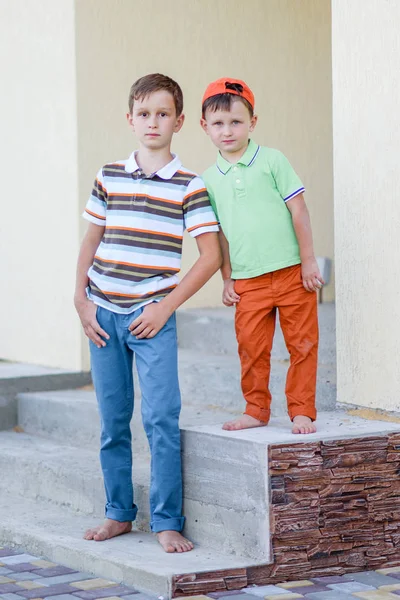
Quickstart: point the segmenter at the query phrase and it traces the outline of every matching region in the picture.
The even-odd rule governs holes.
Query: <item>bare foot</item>
[[[179,553],[191,551],[194,547],[193,543],[188,540],[182,536],[179,532],[171,530],[168,530],[157,533],[157,537],[159,542],[165,551],[165,552],[170,553],[177,552]]]
[[[103,525],[98,526],[94,528],[89,529],[85,532],[84,539],[89,540],[99,541],[103,541],[123,534],[128,533],[132,530],[132,522],[121,522],[110,519],[106,519]]]
[[[225,423],[224,424],[221,429],[232,431],[250,428],[265,426],[268,424],[261,421],[249,415],[245,414],[239,418]]]
[[[292,433],[295,434],[308,434],[316,432],[316,427],[313,421],[308,417],[299,415],[293,418],[293,422]]]

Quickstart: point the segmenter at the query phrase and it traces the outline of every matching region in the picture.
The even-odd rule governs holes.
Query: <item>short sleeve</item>
[[[94,183],[91,195],[86,205],[83,215],[84,218],[93,223],[105,227],[106,217],[107,200],[106,202],[107,192],[104,183],[102,168],[98,173]]]
[[[300,179],[286,157],[281,152],[277,151],[272,162],[272,173],[278,190],[285,203],[297,195],[305,191],[305,189]]]
[[[196,176],[190,182],[187,188],[183,203],[183,207],[185,227],[192,237],[196,237],[204,233],[213,232],[218,232],[219,230],[217,218],[211,205],[209,196],[206,189],[203,181],[200,177]]]

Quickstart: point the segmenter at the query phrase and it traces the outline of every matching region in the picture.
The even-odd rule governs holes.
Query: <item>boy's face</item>
[[[127,118],[131,127],[138,139],[140,144],[149,149],[157,150],[169,147],[173,134],[178,132],[182,127],[184,119],[184,115],[176,116],[176,110],[173,96],[168,92],[164,90],[160,90],[150,94],[141,100],[135,100],[133,104],[132,114],[127,113]]]
[[[247,107],[239,100],[233,100],[229,111],[219,110],[214,112],[209,109],[205,112],[205,117],[201,119],[201,125],[204,130],[210,137],[215,146],[217,146],[223,156],[233,155],[244,151],[248,144],[249,133],[253,131],[257,121],[257,116],[251,117]]]

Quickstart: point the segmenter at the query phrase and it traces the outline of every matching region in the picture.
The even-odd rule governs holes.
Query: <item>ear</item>
[[[250,131],[251,133],[254,129],[256,125],[258,120],[258,116],[257,115],[253,115],[250,122]]]
[[[185,119],[185,116],[182,112],[177,119],[176,122],[174,129],[174,133],[178,133],[182,127]]]
[[[127,113],[126,116],[126,118],[131,129],[134,131],[134,126],[132,117],[131,113]]]
[[[200,120],[200,124],[205,133],[208,135],[209,132],[208,131],[207,121],[202,117]]]

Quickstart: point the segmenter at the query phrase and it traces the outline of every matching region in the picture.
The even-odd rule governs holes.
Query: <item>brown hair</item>
[[[209,97],[206,99],[202,106],[202,115],[204,119],[206,110],[210,110],[215,113],[217,110],[228,111],[231,109],[232,102],[238,100],[242,102],[246,107],[250,113],[250,117],[253,117],[254,111],[252,107],[248,101],[244,98],[238,95],[229,93],[224,93]]]
[[[183,94],[179,84],[169,77],[158,73],[157,73],[144,76],[137,80],[131,87],[129,95],[129,111],[132,115],[133,105],[135,100],[142,100],[149,95],[160,90],[164,90],[170,93],[173,97],[176,110],[176,116],[179,117],[183,110]]]

